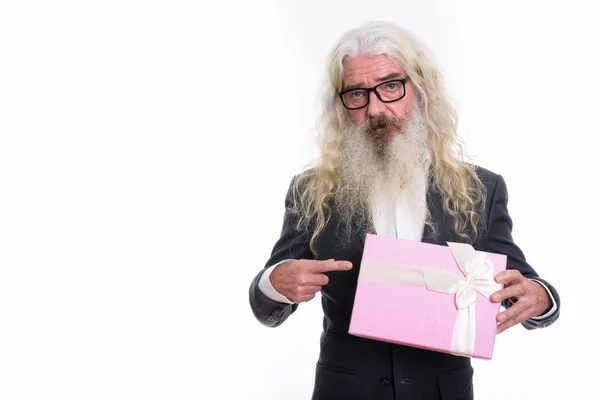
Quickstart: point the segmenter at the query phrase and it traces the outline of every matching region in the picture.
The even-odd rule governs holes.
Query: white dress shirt
[[[371,206],[374,225],[377,235],[416,241],[421,241],[423,233],[426,213],[426,179],[424,169],[418,171],[412,184],[403,191],[394,199],[390,193],[381,192],[374,196]],[[258,286],[263,293],[272,300],[282,303],[293,304],[290,300],[276,291],[271,284],[269,277],[274,268],[280,264],[289,260],[283,260],[267,269],[260,278]],[[542,282],[532,279],[541,284],[547,291],[552,302],[552,307],[547,313],[531,319],[543,319],[555,312],[557,308],[555,300],[549,290]]]

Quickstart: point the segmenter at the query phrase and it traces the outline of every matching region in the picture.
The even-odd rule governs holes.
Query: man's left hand
[[[504,288],[492,294],[490,299],[495,302],[500,302],[506,299],[510,298],[514,304],[510,307],[497,315],[496,319],[499,324],[497,328],[497,334],[532,317],[539,316],[551,306],[551,300],[545,288],[539,283],[526,278],[517,270],[506,270],[496,275],[495,281],[499,283],[504,284]]]

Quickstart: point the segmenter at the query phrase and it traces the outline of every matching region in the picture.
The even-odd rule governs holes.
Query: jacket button
[[[544,327],[547,327],[551,325],[554,322],[551,320],[547,321],[546,321],[542,323],[543,328]]]
[[[382,377],[380,383],[384,386],[388,386],[392,383],[391,378],[387,377]]]
[[[268,321],[276,321],[281,318],[281,317],[283,313],[283,309],[279,308],[276,308],[267,318]]]

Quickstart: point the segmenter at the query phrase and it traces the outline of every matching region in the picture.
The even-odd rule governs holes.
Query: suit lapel
[[[434,188],[430,187],[427,193],[427,204],[430,214],[432,222],[435,228],[435,233],[429,225],[425,225],[423,235],[421,241],[426,243],[444,245],[450,238],[452,233],[449,218],[443,211],[442,198],[439,192]]]
[[[364,230],[365,231],[357,230],[356,238],[355,236],[354,240],[354,244],[358,242],[358,244],[360,248],[364,248],[366,234],[377,234],[376,230],[373,224],[374,223],[371,223],[368,229]]]

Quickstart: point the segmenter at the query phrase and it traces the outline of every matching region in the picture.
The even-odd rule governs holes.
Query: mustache
[[[374,133],[379,130],[386,132],[393,130],[402,131],[404,124],[404,120],[397,118],[390,118],[386,116],[382,115],[377,115],[379,116],[372,117],[367,120],[365,129],[370,133]]]

